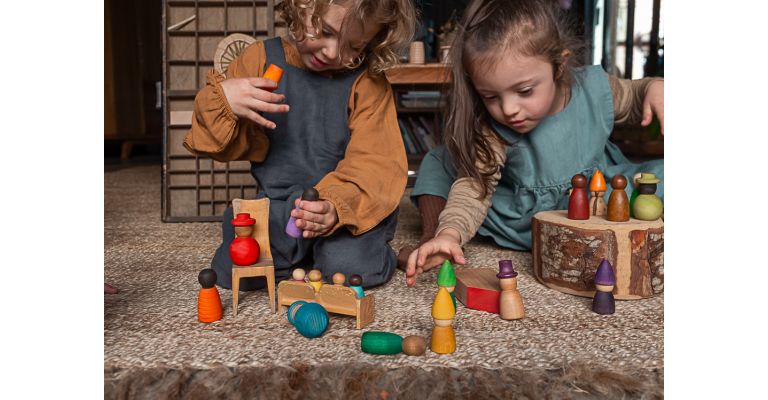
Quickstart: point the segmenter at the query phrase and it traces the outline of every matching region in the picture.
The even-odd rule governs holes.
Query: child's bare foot
[[[107,294],[117,294],[119,290],[115,287],[111,286],[110,284],[104,283],[104,293]]]

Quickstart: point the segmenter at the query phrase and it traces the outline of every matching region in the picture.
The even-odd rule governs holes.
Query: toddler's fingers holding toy
[[[273,80],[261,77],[255,77],[251,78],[247,78],[250,85],[256,88],[264,90],[273,91],[278,88],[278,84]]]

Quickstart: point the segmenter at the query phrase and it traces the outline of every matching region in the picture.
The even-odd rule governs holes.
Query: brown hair
[[[544,56],[552,63],[555,82],[562,87],[570,87],[572,79],[571,70],[579,52],[583,46],[566,32],[567,20],[555,8],[555,2],[536,0],[473,0],[469,4],[459,25],[457,35],[450,50],[451,80],[445,112],[446,118],[444,131],[445,143],[460,177],[472,177],[476,183],[481,183],[481,198],[492,189],[490,181],[496,170],[479,171],[476,167],[476,161],[490,166],[494,158],[491,149],[492,141],[502,141],[497,135],[483,133],[491,131],[490,116],[470,79],[469,72],[487,71],[506,54],[511,51],[528,56]]]
[[[363,58],[368,58],[368,68],[371,73],[378,74],[398,63],[398,54],[408,46],[415,32],[416,18],[416,13],[411,0],[336,0],[336,4],[343,5],[349,10],[342,23],[339,55],[343,54],[348,45],[345,39],[346,28],[352,20],[364,25],[367,21],[379,24],[383,27],[367,45],[358,58],[353,60],[344,60],[344,66],[348,68],[355,68],[363,62]],[[281,18],[286,22],[289,32],[294,40],[301,41],[315,36],[317,32],[322,32],[322,18],[328,7],[335,0],[285,0],[279,6]],[[315,33],[308,31],[304,23],[307,13],[311,13],[310,20]]]

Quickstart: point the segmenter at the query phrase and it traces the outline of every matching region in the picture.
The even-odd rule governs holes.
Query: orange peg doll
[[[263,78],[269,79],[273,81],[279,85],[283,72],[281,68],[273,64],[270,64],[264,73]],[[270,91],[276,90],[275,89],[269,90],[271,89],[264,89]]]
[[[610,183],[613,190],[609,198],[607,209],[607,218],[609,221],[620,222],[630,221],[629,200],[625,190],[627,183],[627,179],[622,175],[617,175],[612,178]]]
[[[589,202],[589,207],[591,215],[598,216],[604,216],[606,213],[606,205],[604,197],[607,188],[605,178],[601,171],[598,168],[590,180],[589,190],[592,195]]]
[[[220,320],[222,317],[222,306],[219,293],[215,285],[217,278],[216,272],[213,269],[207,268],[201,271],[198,276],[198,280],[202,287],[199,292],[198,301],[198,321],[208,323]]]

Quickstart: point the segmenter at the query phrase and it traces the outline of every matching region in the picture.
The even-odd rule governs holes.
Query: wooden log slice
[[[663,220],[645,221],[635,219],[625,222],[613,222],[606,220],[604,216],[592,216],[587,220],[568,220],[566,210],[538,212],[532,219],[533,263],[534,276],[544,285],[562,292],[592,298],[596,289],[593,280],[600,261],[605,257],[613,266],[617,281],[613,293],[615,298],[625,300],[647,298],[663,292],[664,273],[663,268]]]

